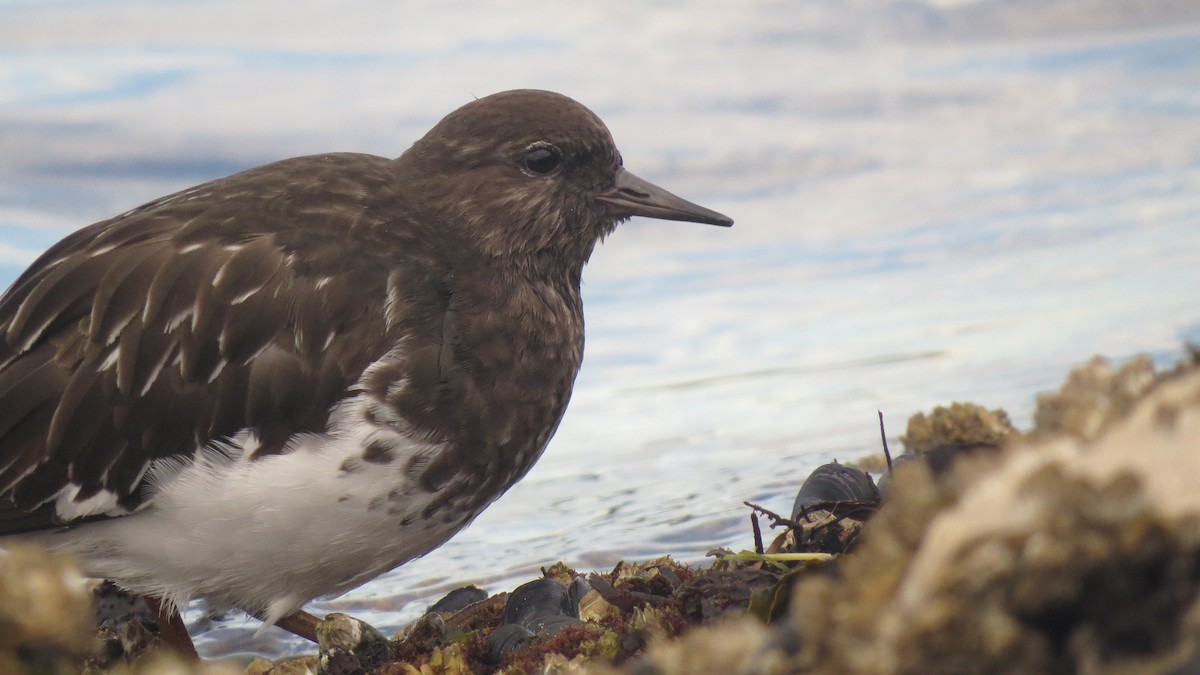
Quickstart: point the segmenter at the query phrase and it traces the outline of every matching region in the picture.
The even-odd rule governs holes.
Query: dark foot
[[[275,625],[298,636],[306,639],[314,643],[318,643],[317,632],[317,626],[320,621],[317,617],[302,610],[300,610],[277,621]]]
[[[156,598],[146,597],[145,602],[154,615],[159,628],[159,635],[164,644],[176,652],[185,659],[199,661],[200,658],[179,612],[173,608],[168,611],[163,603]]]

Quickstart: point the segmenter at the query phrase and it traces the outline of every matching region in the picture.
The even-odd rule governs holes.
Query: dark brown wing
[[[292,434],[324,429],[330,407],[344,396],[366,366],[386,350],[392,341],[384,316],[389,268],[416,237],[406,231],[389,160],[361,155],[325,155],[276,163],[178,193],[72,234],[41,256],[0,299],[0,534],[62,524],[50,502],[67,486],[78,486],[77,501],[108,490],[126,507],[136,506],[142,475],[153,459],[190,456],[199,446],[249,429],[262,442],[258,454],[281,452]]]

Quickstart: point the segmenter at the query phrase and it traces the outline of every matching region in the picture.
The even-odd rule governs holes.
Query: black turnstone
[[[187,189],[79,230],[47,250],[0,299],[0,536],[27,535],[79,555],[88,572],[173,607],[200,596],[276,623],[313,599],[344,592],[441,545],[523,476],[543,452],[564,413],[583,354],[580,274],[596,243],[631,215],[730,226],[730,218],[682,199],[627,172],[605,124],[583,105],[552,92],[521,90],[475,100],[448,115],[398,159],[343,153],[286,159]]]

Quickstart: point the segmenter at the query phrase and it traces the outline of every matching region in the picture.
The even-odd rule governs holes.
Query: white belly
[[[437,454],[439,446],[413,442],[393,426],[366,426],[361,415],[363,400],[349,399],[334,416],[334,433],[297,436],[289,453],[248,460],[254,439],[242,437],[226,448],[204,448],[192,464],[154,466],[149,476],[154,493],[147,508],[129,516],[88,524],[51,536],[52,544],[80,554],[90,575],[113,579],[133,592],[156,595],[179,606],[197,596],[257,613],[271,623],[294,611],[313,598],[339,594],[441,545],[483,510],[442,509],[431,519],[421,513],[437,495],[417,487],[408,467],[412,458]],[[371,443],[388,443],[393,449],[386,463],[363,462],[364,447]]]

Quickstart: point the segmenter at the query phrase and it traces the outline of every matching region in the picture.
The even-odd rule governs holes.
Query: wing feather
[[[0,492],[3,491],[8,466],[20,458],[24,443],[17,440],[17,434],[14,429],[38,409],[49,406],[52,415],[55,401],[68,378],[53,363],[53,348],[48,345],[31,352],[6,367],[0,380],[0,430],[0,437],[5,439],[6,447],[11,437],[14,451],[0,454]]]
[[[36,278],[36,283],[22,300],[20,308],[6,328],[5,335],[8,344],[21,350],[28,349],[48,332],[52,332],[86,313],[91,304],[90,297],[106,267],[107,260],[78,253],[67,258],[62,263],[50,268]]]
[[[363,369],[399,337],[382,319],[389,268],[405,255],[405,234],[394,208],[388,219],[364,223],[371,201],[394,190],[389,160],[361,155],[332,155],[316,161],[287,160],[169,196],[70,235],[42,255],[0,299],[0,534],[63,525],[49,503],[74,484],[78,500],[108,490],[129,510],[146,495],[138,488],[151,461],[171,457],[187,461],[200,447],[248,431],[261,440],[256,455],[287,451],[293,434],[323,430],[331,407],[348,393]],[[296,204],[322,204],[320,211],[306,214]],[[384,247],[379,229],[394,227]]]
[[[172,252],[169,246],[139,244],[113,252],[114,259],[109,265],[108,270],[94,291],[90,320],[90,339],[99,344],[111,344],[116,338],[117,334],[137,315],[143,312],[147,287]]]
[[[44,453],[48,456],[56,456],[70,462],[89,446],[99,429],[112,414],[105,402],[107,397],[104,388],[104,375],[93,357],[71,372],[66,387],[57,392],[58,396],[53,417],[46,435]],[[104,352],[92,352],[98,356],[103,356]]]

